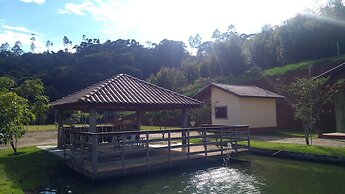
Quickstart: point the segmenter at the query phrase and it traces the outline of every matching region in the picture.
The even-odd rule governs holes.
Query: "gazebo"
[[[137,117],[137,127],[140,128],[142,117],[145,111],[147,111],[181,109],[182,113],[182,119],[181,126],[184,128],[188,127],[187,109],[192,108],[200,107],[202,102],[192,98],[188,97],[137,78],[124,74],[120,74],[118,75],[93,85],[58,100],[51,104],[53,108],[58,110],[58,147],[62,147],[62,142],[63,134],[62,130],[63,126],[64,110],[81,110],[89,112],[89,132],[96,132],[96,112],[100,110],[123,111],[136,111]]]
[[[58,146],[64,150],[64,157],[69,167],[94,180],[117,176],[147,172],[155,170],[221,159],[229,154],[240,152],[240,146],[237,141],[247,141],[248,143],[244,150],[249,146],[249,129],[242,132],[237,128],[248,129],[248,126],[216,126],[192,128],[188,127],[187,109],[201,107],[202,102],[125,74],[118,75],[58,100],[52,103],[53,108],[58,111]],[[144,111],[168,110],[181,109],[182,115],[181,128],[161,130],[139,130]],[[136,111],[137,130],[122,130],[98,131],[96,115],[98,111]],[[89,112],[88,126],[77,129],[63,127],[65,110],[80,110]],[[212,138],[218,141],[208,141]]]

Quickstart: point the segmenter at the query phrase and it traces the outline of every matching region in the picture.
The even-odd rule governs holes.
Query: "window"
[[[226,119],[228,118],[227,113],[227,107],[225,106],[221,107],[216,107],[215,110],[215,118],[218,119]]]

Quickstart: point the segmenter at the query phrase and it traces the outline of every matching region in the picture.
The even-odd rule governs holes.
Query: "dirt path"
[[[35,131],[33,132],[26,132],[23,138],[19,139],[18,143],[18,147],[32,146],[41,145],[48,145],[57,144],[57,131]],[[8,145],[6,146],[1,146],[0,149],[2,148],[6,148],[11,147]]]
[[[257,135],[253,135],[250,137],[254,140],[267,141],[271,142],[284,143],[301,144],[305,144],[305,139],[302,137],[285,137],[269,136]],[[345,140],[334,139],[314,138],[313,137],[312,144],[314,145],[323,146],[334,147],[338,147],[345,148]]]

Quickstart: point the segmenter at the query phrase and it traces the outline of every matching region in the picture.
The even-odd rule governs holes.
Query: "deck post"
[[[58,110],[58,134],[57,147],[61,149],[62,147],[63,149],[64,143],[64,138],[63,125],[64,115],[64,111],[62,110]]]
[[[220,139],[221,147],[220,145],[221,149],[221,155],[223,158],[224,153],[223,148],[223,127],[220,127]]]
[[[188,120],[187,109],[182,109],[182,129],[185,128],[189,127],[188,126]],[[182,132],[182,151],[184,152],[186,151],[186,147],[185,147],[187,143],[186,138],[186,132],[184,129]]]
[[[168,134],[168,166],[171,167],[171,132],[169,129]]]
[[[96,177],[97,167],[97,149],[98,139],[96,134],[92,134],[92,171],[93,179],[94,181]],[[95,108],[91,108],[89,111],[89,132],[96,133],[96,121],[97,123],[96,116],[96,110]]]
[[[250,147],[250,130],[248,126],[247,128],[247,135],[248,147]]]
[[[95,180],[96,179],[98,158],[97,151],[98,137],[96,133],[92,134],[92,172],[93,180]]]
[[[188,145],[187,150],[187,160],[188,158],[187,162],[189,165],[190,160],[190,130],[188,127],[187,134],[187,147]]]
[[[149,159],[150,155],[149,150],[150,152],[149,143],[149,134],[150,133],[146,132],[146,168],[147,172],[150,171],[150,163]]]
[[[97,133],[95,132],[97,132],[96,129],[96,121],[97,123],[96,114],[96,110],[95,108],[91,108],[89,111],[89,132]]]
[[[204,149],[205,159],[207,161],[208,152],[207,143],[207,133],[206,128],[203,129],[204,143],[203,141],[204,145]]]
[[[121,158],[122,174],[124,175],[126,174],[126,170],[125,159],[125,149],[126,143],[125,145],[126,140],[125,142],[126,138],[125,133],[122,133],[121,140],[122,138],[121,147]]]
[[[140,110],[137,110],[136,113],[136,121],[138,130],[140,130],[141,122],[142,124],[142,119],[144,112]]]
[[[235,126],[235,151],[237,154],[238,150],[238,146],[236,145],[238,145],[237,141],[238,133],[237,126]]]
[[[84,143],[85,139],[84,134],[81,134],[80,137],[81,146],[80,144],[81,156],[81,163],[82,169],[84,166],[84,152],[85,154],[84,150],[85,152]]]

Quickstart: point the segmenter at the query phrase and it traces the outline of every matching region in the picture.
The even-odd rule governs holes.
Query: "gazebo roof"
[[[118,75],[88,87],[75,93],[62,98],[52,103],[53,108],[60,109],[87,109],[92,108],[126,110],[152,110],[175,109],[190,108],[202,106],[202,102],[167,89],[158,86],[131,76],[124,74],[120,74]]]

